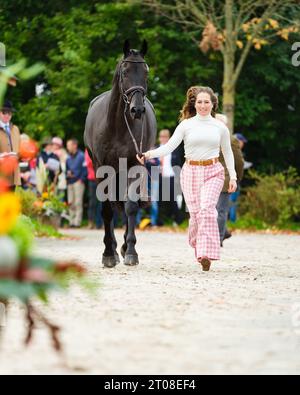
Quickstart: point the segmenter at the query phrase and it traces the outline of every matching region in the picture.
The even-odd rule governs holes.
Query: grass
[[[273,230],[274,231],[281,231],[300,232],[300,222],[296,223],[297,222],[292,222],[286,223],[282,225],[274,225],[268,224],[263,221],[259,219],[252,218],[248,216],[240,216],[236,222],[232,222],[228,221],[228,227],[230,230],[261,231]],[[188,219],[186,219],[178,226],[182,230],[186,230],[188,227]],[[172,228],[172,221],[166,221],[165,226]]]
[[[276,224],[274,225],[265,223],[265,222],[259,219],[254,218],[247,216],[242,216],[235,222],[228,222],[228,228],[232,230],[239,230],[260,231],[264,230],[283,231],[300,232],[300,223],[293,222],[289,222],[281,225]]]
[[[38,220],[34,219],[31,219],[31,221],[34,227],[35,236],[38,237],[58,238],[62,238],[65,236],[53,227],[48,225],[41,224]]]

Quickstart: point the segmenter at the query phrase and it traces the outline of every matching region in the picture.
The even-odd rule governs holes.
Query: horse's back
[[[100,130],[105,126],[108,109],[108,105],[111,91],[106,91],[93,99],[90,103],[87,116],[86,118],[84,136],[84,141],[86,146],[91,149],[93,145],[93,136],[96,130]]]

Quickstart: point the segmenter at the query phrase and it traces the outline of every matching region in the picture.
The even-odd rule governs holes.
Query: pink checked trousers
[[[200,258],[205,256],[212,260],[216,260],[220,259],[220,242],[218,225],[217,220],[218,213],[216,208],[218,200],[224,184],[224,169],[221,163],[220,162],[207,166],[190,165],[185,163],[182,169],[180,176],[181,187],[183,192],[186,204],[190,213],[189,228],[189,243],[194,250],[196,258]]]

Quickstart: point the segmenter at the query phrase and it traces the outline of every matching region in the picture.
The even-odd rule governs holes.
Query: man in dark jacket
[[[218,216],[218,221],[220,237],[220,241],[221,247],[224,239],[230,237],[231,235],[226,228],[226,222],[228,217],[229,207],[230,194],[228,193],[229,181],[230,178],[229,175],[222,152],[220,152],[219,159],[224,168],[225,172],[225,179],[223,188],[221,193],[219,199],[217,206]],[[233,152],[235,165],[235,169],[237,174],[237,182],[241,181],[243,177],[244,167],[244,161],[243,156],[238,140],[231,134],[231,147]],[[225,115],[221,114],[217,114],[216,118],[223,122],[227,125],[227,119]]]
[[[76,228],[81,226],[83,214],[83,201],[85,189],[85,182],[87,178],[87,169],[84,152],[78,149],[78,142],[76,139],[72,139],[67,142],[67,149],[69,156],[66,163],[66,167],[68,190],[68,199],[70,214],[70,226]]]

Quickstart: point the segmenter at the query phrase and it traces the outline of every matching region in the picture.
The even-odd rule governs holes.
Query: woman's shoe
[[[203,258],[199,258],[198,261],[200,262],[202,266],[202,270],[204,271],[208,271],[210,270],[211,262],[209,258],[207,257],[201,257]]]

